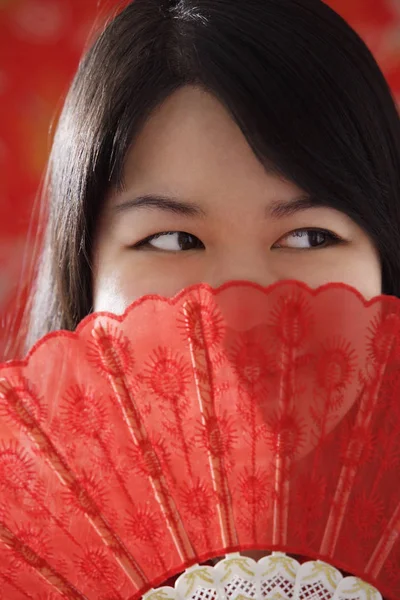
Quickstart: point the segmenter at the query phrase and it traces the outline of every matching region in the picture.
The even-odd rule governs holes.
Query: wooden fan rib
[[[152,453],[152,461],[161,467],[157,470],[157,475],[149,473],[149,479],[158,503],[166,518],[174,542],[182,561],[186,563],[196,559],[196,555],[181,519],[175,503],[172,497],[165,478],[162,474],[162,469],[158,458],[151,445],[150,439],[141,418],[140,413],[126,381],[125,375],[122,371],[117,375],[110,369],[107,376],[116,396],[133,439],[140,448]],[[93,336],[95,340],[103,339],[103,343],[98,346],[105,365],[108,361],[104,346],[106,335],[103,325],[99,323],[93,330]]]
[[[207,348],[207,344],[204,331],[204,324],[200,314],[195,316],[198,320],[202,344],[195,344],[190,332],[191,328],[186,328],[190,349],[200,412],[203,424],[208,440],[208,458],[214,490],[218,499],[218,511],[221,536],[224,544],[228,549],[238,546],[238,537],[234,520],[230,489],[223,458],[220,454],[212,453],[213,443],[210,439],[207,424],[211,419],[216,423],[215,402],[213,387],[213,378],[211,360]],[[187,325],[190,318],[187,302],[183,307],[183,312]],[[219,429],[217,434],[221,436]]]

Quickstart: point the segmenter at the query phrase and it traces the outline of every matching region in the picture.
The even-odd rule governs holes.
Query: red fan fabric
[[[0,151],[0,326],[3,333],[0,337],[0,360],[15,357],[16,348],[7,348],[5,331],[9,329],[13,340],[19,331],[22,306],[17,305],[17,289],[25,252],[27,260],[31,259],[33,248],[25,245],[34,202],[47,160],[55,121],[62,105],[62,99],[78,65],[81,54],[88,41],[89,33],[99,30],[108,15],[125,3],[118,0],[0,0]],[[362,36],[376,57],[388,80],[396,100],[400,99],[400,4],[398,0],[329,0],[328,4],[345,18]]]
[[[74,333],[58,331],[40,341],[25,360],[0,366],[0,598],[134,600],[192,564],[239,549],[280,550],[323,560],[374,585],[389,600],[400,598],[400,482],[399,478],[400,390],[400,299],[381,296],[368,303],[351,287],[333,283],[313,291],[299,282],[282,282],[266,288],[244,282],[231,282],[216,290],[201,284],[188,289],[173,299],[147,297],[133,304],[122,318],[105,312],[89,316]]]

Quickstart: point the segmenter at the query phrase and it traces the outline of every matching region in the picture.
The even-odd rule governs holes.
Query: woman
[[[314,287],[332,280],[352,284],[368,298],[380,293],[400,295],[400,129],[398,113],[387,83],[366,46],[345,21],[320,0],[136,0],[128,4],[104,30],[82,60],[66,100],[57,129],[49,164],[45,200],[49,207],[47,230],[32,306],[28,307],[30,322],[27,347],[47,332],[61,328],[72,330],[92,309],[122,312],[133,299],[147,293],[173,294],[183,287],[202,280],[217,285],[229,279],[250,279],[265,285],[280,279],[297,278]]]
[[[400,119],[385,79],[364,43],[336,13],[319,0],[134,0],[111,21],[82,60],[61,114],[50,159],[45,198],[50,208],[45,241],[33,300],[27,347],[48,332],[61,328],[73,330],[81,319],[94,310],[122,312],[135,298],[151,292],[169,296],[188,285],[204,280],[215,287],[230,279],[247,279],[266,285],[282,279],[300,279],[314,287],[333,280],[353,285],[369,298],[382,293],[400,296]]]

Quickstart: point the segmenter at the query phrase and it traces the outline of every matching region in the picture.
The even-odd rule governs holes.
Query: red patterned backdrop
[[[15,310],[16,291],[22,267],[26,239],[34,201],[44,169],[51,141],[50,126],[55,118],[84,46],[95,22],[102,19],[113,4],[113,0],[0,0],[0,234],[0,355],[0,359],[5,356],[5,330]],[[361,34],[377,57],[396,95],[400,100],[400,0],[329,0],[330,5],[345,17]]]

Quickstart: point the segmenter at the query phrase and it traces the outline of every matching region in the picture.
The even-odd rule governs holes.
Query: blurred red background
[[[0,360],[12,357],[5,352],[5,333],[16,311],[16,294],[22,270],[24,254],[29,260],[30,252],[26,245],[27,234],[35,198],[44,170],[51,143],[50,127],[54,122],[89,35],[118,2],[114,0],[0,0],[0,236]],[[363,37],[377,58],[387,77],[396,96],[400,101],[400,0],[329,0],[329,4],[347,19]]]

